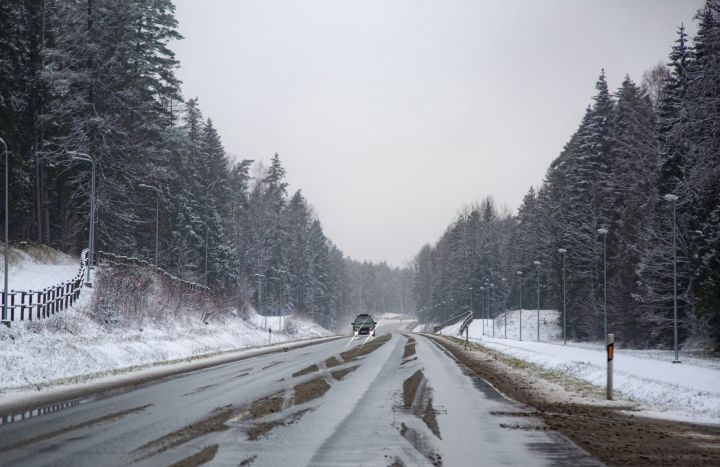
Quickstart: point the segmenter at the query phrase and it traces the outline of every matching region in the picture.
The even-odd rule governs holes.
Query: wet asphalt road
[[[425,337],[413,336],[415,345],[408,346],[408,335],[401,334],[403,323],[380,325],[376,338],[346,338],[247,359],[163,379],[133,388],[121,389],[39,410],[47,413],[0,426],[0,466],[29,465],[105,466],[116,465],[200,465],[319,465],[328,466],[351,465],[595,465],[589,457],[558,434],[544,429],[541,421],[517,414],[529,410],[503,398],[483,381],[470,377],[446,352]],[[366,355],[340,357],[341,353],[361,346],[375,349]],[[390,339],[376,348],[382,337],[389,334]],[[414,375],[417,388],[406,382]]]

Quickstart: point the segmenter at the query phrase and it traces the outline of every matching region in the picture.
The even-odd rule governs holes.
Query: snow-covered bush
[[[208,292],[192,290],[183,285],[164,276],[156,274],[149,268],[116,266],[104,268],[98,272],[95,282],[95,290],[92,303],[88,311],[92,319],[101,324],[108,326],[140,326],[148,320],[159,324],[168,321],[193,317],[205,321],[211,320],[222,314],[226,307],[223,299],[213,296]]]
[[[293,336],[297,334],[298,334],[299,330],[298,325],[295,321],[295,319],[291,317],[289,317],[284,320],[283,327],[283,332],[284,332],[289,335]]]

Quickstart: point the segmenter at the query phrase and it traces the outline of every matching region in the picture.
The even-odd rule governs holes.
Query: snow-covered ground
[[[10,248],[9,285],[9,290],[39,290],[62,283],[75,277],[80,269],[80,259],[76,258],[45,248],[40,248],[32,246],[27,249],[20,249]],[[0,272],[5,267],[0,260]]]
[[[520,310],[512,310],[507,313],[507,324],[505,324],[505,315],[500,315],[496,319],[480,320],[474,320],[473,326],[479,325],[481,334],[497,337],[506,337],[516,340],[520,338],[520,324],[522,320],[522,340],[537,340],[538,332],[538,311],[524,309],[521,316]],[[539,317],[540,341],[546,342],[551,341],[557,341],[562,339],[562,330],[558,323],[558,312],[554,310],[539,310]],[[462,321],[442,329],[441,334],[453,336],[458,334]]]
[[[209,320],[206,325],[201,318],[202,314],[189,312],[180,319],[168,319],[160,322],[150,319],[143,321],[142,325],[105,326],[90,318],[88,311],[95,289],[84,288],[76,305],[45,320],[29,322],[14,322],[11,328],[0,327],[0,393],[30,387],[37,388],[73,380],[86,380],[159,363],[296,340],[333,335],[313,322],[293,317],[283,317],[283,323],[292,322],[292,333],[280,332],[279,317],[268,317],[268,325],[273,328],[272,336],[263,328],[265,320],[251,309],[247,321],[239,317],[228,316]],[[78,273],[80,258],[74,258],[45,247],[30,246],[22,250],[11,249],[10,284],[13,289],[40,289],[72,278]]]
[[[204,324],[199,318],[129,329],[103,327],[92,320],[81,310],[76,309],[61,313],[49,319],[41,325],[25,323],[15,325],[10,329],[0,329],[0,392],[31,386],[41,386],[80,376],[96,377],[125,369],[238,349],[270,345],[269,332],[254,324],[263,319],[255,315],[249,322],[239,318],[229,318]],[[331,335],[331,333],[312,322],[292,318],[298,332],[293,335],[272,331],[272,343],[276,343]]]
[[[614,386],[619,398],[637,402],[645,414],[658,417],[701,422],[716,423],[720,422],[720,360],[705,358],[681,356],[682,364],[673,364],[671,351],[627,350],[616,347],[614,361]],[[487,347],[546,369],[559,372],[601,387],[606,384],[606,353],[602,344],[568,342],[567,346],[562,345],[560,328],[557,323],[557,312],[550,310],[541,311],[541,342],[537,342],[537,312],[523,310],[523,341],[509,338],[518,336],[519,313],[515,310],[508,315],[508,339],[504,338],[504,324],[501,318],[496,320],[495,337],[492,337],[492,320],[485,321],[485,330],[483,334],[483,320],[474,320],[469,329],[469,338]],[[444,328],[441,334],[457,336],[460,324]]]

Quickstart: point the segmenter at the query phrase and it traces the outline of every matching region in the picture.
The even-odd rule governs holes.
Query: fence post
[[[21,295],[20,314],[20,319],[22,322],[25,318],[24,319],[25,303],[25,299],[26,293],[25,291],[21,291]]]
[[[614,334],[608,334],[607,355],[607,385],[606,390],[607,394],[607,400],[613,400],[613,369],[614,347]]]
[[[15,291],[11,289],[10,296],[10,320],[13,321],[15,320]]]

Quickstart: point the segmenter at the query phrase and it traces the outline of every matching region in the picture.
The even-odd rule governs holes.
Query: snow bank
[[[99,375],[117,372],[122,369],[244,348],[268,345],[270,341],[269,333],[252,322],[230,317],[223,320],[214,320],[204,324],[199,318],[160,324],[151,324],[139,329],[107,328],[90,319],[84,311],[76,309],[55,316],[43,322],[23,323],[12,327],[0,329],[0,344],[4,350],[0,353],[0,392],[31,386],[42,386],[65,379],[82,375]],[[314,323],[290,317],[298,333],[292,335],[273,331],[272,344],[314,337],[333,335]]]
[[[9,290],[40,290],[71,279],[76,276],[80,267],[80,258],[75,258],[43,246],[32,245],[22,248],[10,248],[9,263]],[[0,271],[4,271],[4,264],[0,260]]]
[[[616,348],[614,362],[614,387],[618,397],[639,403],[645,414],[665,418],[713,423],[720,421],[720,360],[681,356],[682,364],[672,364],[671,351],[626,350]],[[556,371],[603,388],[606,382],[606,355],[602,344],[583,344],[569,343],[566,347],[560,343],[536,342],[536,317],[533,332],[528,332],[523,315],[523,341],[502,338],[503,333],[496,330],[496,338],[491,337],[492,331],[486,327],[484,336],[482,330],[482,320],[475,320],[470,327],[470,338],[489,348],[549,370]],[[557,334],[551,328],[545,334],[541,325],[541,339]],[[509,318],[508,323],[508,337],[511,329]]]

